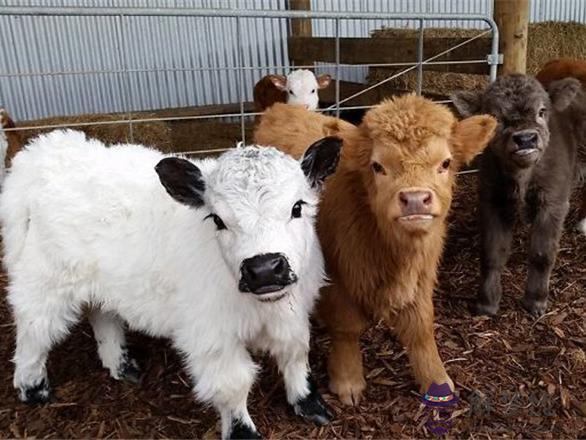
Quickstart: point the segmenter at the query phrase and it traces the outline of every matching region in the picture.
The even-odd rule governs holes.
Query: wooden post
[[[311,19],[307,19],[291,19],[291,36],[296,37],[312,37],[312,24]],[[289,10],[311,10],[311,0],[289,0]],[[297,66],[304,65],[314,66],[314,60],[301,58],[297,59],[292,59],[290,56],[290,60]]]
[[[498,70],[501,75],[513,73],[526,73],[527,43],[528,26],[529,18],[530,0],[494,0],[494,17],[500,32],[500,51],[503,55],[503,63]]]

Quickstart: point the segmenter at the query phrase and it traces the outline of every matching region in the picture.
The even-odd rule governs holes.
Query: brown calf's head
[[[548,126],[551,111],[562,111],[570,105],[580,88],[579,81],[569,78],[551,83],[547,92],[535,78],[525,75],[515,74],[501,77],[482,91],[468,91],[458,92],[452,96],[454,104],[463,116],[481,113],[492,114],[499,122],[495,136],[489,147],[507,170],[527,169],[533,167],[541,158],[548,145],[550,134]]]
[[[491,116],[477,116],[458,122],[447,107],[414,95],[406,95],[385,101],[366,114],[361,129],[371,146],[366,181],[372,208],[382,229],[387,229],[392,224],[392,230],[418,234],[426,233],[435,225],[441,224],[447,215],[451,201],[455,172],[459,166],[468,162],[486,146],[493,134],[496,122]]]

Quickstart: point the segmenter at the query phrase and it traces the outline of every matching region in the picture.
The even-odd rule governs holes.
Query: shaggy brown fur
[[[492,136],[496,123],[491,116],[477,116],[459,122],[446,107],[412,95],[385,101],[367,113],[360,128],[336,119],[278,103],[266,111],[255,133],[255,141],[260,144],[276,146],[298,158],[302,156],[306,146],[325,136],[336,135],[343,139],[342,157],[337,172],[326,182],[318,218],[318,230],[332,284],[324,289],[318,310],[332,337],[332,348],[329,359],[330,388],[346,404],[357,403],[365,387],[359,339],[369,320],[383,319],[393,328],[407,349],[415,377],[422,390],[426,390],[432,382],[453,384],[446,372],[438,353],[434,338],[432,293],[436,282],[436,272],[443,245],[446,228],[445,221],[451,201],[455,172],[458,166],[469,161],[484,148]]]
[[[8,143],[8,147],[5,158],[5,166],[6,168],[10,167],[11,161],[15,154],[22,149],[23,145],[23,140],[19,131],[7,131],[5,132]],[[6,110],[0,107],[0,125],[5,129],[11,129],[16,127],[14,122],[11,118]]]
[[[573,77],[579,80],[584,85],[586,85],[586,60],[580,60],[568,58],[557,59],[551,60],[545,64],[536,76],[536,77],[546,88],[551,82],[568,77]]]

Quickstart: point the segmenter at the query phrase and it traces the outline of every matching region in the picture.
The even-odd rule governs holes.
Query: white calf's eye
[[[291,217],[293,218],[297,218],[301,217],[302,209],[302,205],[307,203],[302,200],[298,200],[293,206],[291,212]]]
[[[290,95],[294,96],[294,92],[291,90],[288,91]]]
[[[316,91],[314,88],[311,92],[312,94],[316,92]]]
[[[216,226],[217,230],[223,230],[227,229],[227,228],[222,219],[217,215],[212,213],[205,217],[205,219],[211,218]]]

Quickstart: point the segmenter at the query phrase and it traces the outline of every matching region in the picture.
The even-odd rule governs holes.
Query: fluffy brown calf
[[[561,79],[568,77],[573,77],[581,81],[582,85],[586,85],[586,60],[580,60],[568,58],[563,58],[559,59],[555,59],[547,62],[536,76],[540,83],[546,87],[552,82]]]
[[[344,140],[339,168],[326,184],[318,216],[318,230],[332,284],[323,291],[318,311],[327,325],[332,341],[329,363],[330,387],[346,405],[358,402],[365,387],[359,340],[369,321],[383,319],[393,328],[407,349],[415,377],[423,391],[432,383],[453,385],[444,368],[435,343],[433,327],[434,314],[432,296],[446,229],[445,219],[450,206],[457,167],[469,161],[484,148],[492,136],[496,123],[491,116],[475,116],[459,122],[446,107],[412,94],[383,102],[367,113],[359,128],[334,118],[279,104],[266,111],[255,133],[256,143],[276,146],[298,158],[302,156],[308,144],[327,135],[337,135]]]
[[[586,164],[586,60],[582,60],[563,58],[549,61],[536,76],[539,81],[547,88],[552,82],[569,77],[577,78],[582,83],[582,92],[576,99],[572,105],[569,112],[582,119],[581,123],[582,127],[576,127],[575,129],[583,131],[584,135],[578,152],[582,165]],[[582,170],[582,177],[584,181],[582,193],[582,203],[580,208],[578,229],[586,236],[586,165]]]

